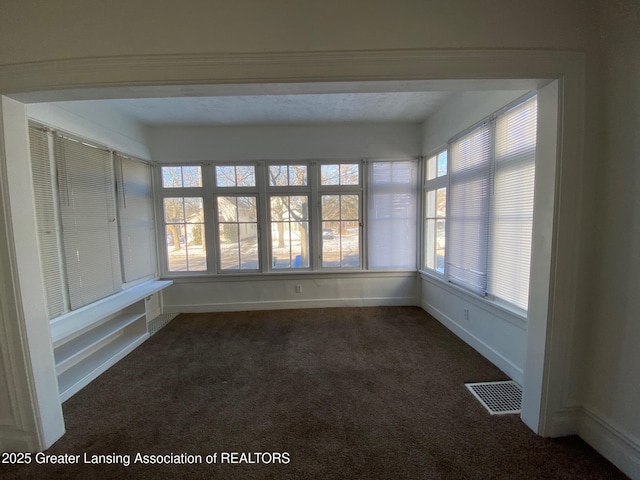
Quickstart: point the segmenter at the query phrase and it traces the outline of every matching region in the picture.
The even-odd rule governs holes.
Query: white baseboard
[[[415,297],[406,297],[402,298],[394,297],[372,297],[370,298],[330,299],[322,299],[286,301],[243,302],[225,303],[215,303],[195,305],[164,305],[163,309],[165,313],[194,313],[217,312],[244,311],[265,310],[297,309],[308,308],[358,307],[379,306],[415,306],[419,303]]]
[[[423,300],[421,307],[439,321],[456,335],[508,375],[512,379],[521,385],[523,384],[524,373],[522,369],[467,330],[454,321],[441,311],[424,301]]]
[[[16,430],[8,428],[4,429],[0,429],[0,452],[32,452],[37,451],[37,443],[31,434],[28,433],[21,430]]]
[[[545,436],[554,437],[560,437],[578,434],[582,413],[582,408],[577,406],[563,408],[553,413],[550,424],[545,426]]]
[[[634,438],[609,422],[603,416],[588,408],[582,406],[578,432],[580,437],[632,479],[640,480],[640,439]]]

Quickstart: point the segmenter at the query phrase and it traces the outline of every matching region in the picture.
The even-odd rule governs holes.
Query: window
[[[161,224],[166,240],[164,270],[171,274],[185,274],[201,272],[216,274],[309,271],[363,268],[363,224],[365,163],[361,161],[271,161],[216,164],[212,165],[165,165],[160,168],[158,210],[162,210]],[[374,221],[368,235],[371,240],[371,269],[415,269],[415,249],[417,160],[405,161],[374,161],[370,163],[374,179],[370,199],[374,207],[368,213]]]
[[[206,259],[203,197],[164,197],[163,206],[169,271],[202,271],[207,269]]]
[[[320,165],[320,235],[321,267],[326,268],[356,268],[362,265],[361,255],[361,186],[360,163],[346,162],[324,163]]]
[[[358,267],[360,263],[360,198],[358,194],[332,194],[321,196],[322,240],[322,267]]]
[[[368,225],[367,229],[368,251],[368,264],[371,269],[405,270],[416,270],[417,176],[417,160],[408,161],[374,161],[369,164],[368,199]]]
[[[447,148],[427,160],[424,188],[425,196],[424,252],[423,267],[444,275],[447,281],[469,290],[526,311],[528,307],[528,298],[535,172],[535,155],[537,111],[536,96],[531,96],[496,113],[477,126],[453,139]]]
[[[271,165],[268,167],[269,177],[269,187],[284,186],[307,186],[307,165]]]
[[[355,163],[339,163],[337,164],[325,164],[321,165],[321,186],[342,185],[359,185],[359,164]]]
[[[202,187],[202,175],[200,166],[177,166],[173,167],[162,167],[162,188],[179,188]]]
[[[114,155],[118,185],[117,194],[118,215],[120,231],[120,241],[122,258],[123,278],[125,282],[131,282],[155,275],[157,270],[156,259],[156,237],[152,195],[152,178],[150,165],[126,156],[116,153]]]
[[[161,202],[166,262],[168,272],[198,272],[207,271],[208,267],[207,256],[203,181],[202,167],[198,165],[189,166],[161,166]]]
[[[216,166],[215,170],[216,174],[216,187],[256,187],[255,170],[255,166],[251,165],[230,165],[228,166]]]
[[[219,246],[220,270],[259,270],[260,266],[259,258],[258,231],[257,197],[253,196],[217,196],[218,225],[218,242]]]
[[[53,318],[118,292],[128,283],[155,276],[157,270],[150,166],[140,161],[76,137],[31,123],[29,127],[32,173],[40,254],[46,292],[49,318]]]
[[[308,196],[299,195],[291,196],[283,196],[277,195],[270,197],[271,253],[271,264],[274,269],[299,268],[306,268],[310,267],[309,244],[309,231]]]
[[[311,267],[311,239],[309,206],[310,190],[308,179],[309,165],[300,163],[298,164],[271,164],[266,167],[267,174],[269,218],[270,254],[270,266],[272,270],[295,269],[307,269]]]
[[[447,188],[449,180],[447,174],[447,150],[443,150],[426,160],[426,179],[424,190],[425,219],[423,224],[424,252],[424,267],[443,275],[445,271],[446,218]]]
[[[496,120],[494,200],[491,223],[492,237],[489,269],[490,275],[489,292],[498,298],[515,305],[524,310],[528,309],[528,298],[534,199],[537,106],[536,99],[532,99],[500,115]]]
[[[37,221],[40,258],[43,271],[49,318],[54,318],[68,311],[68,302],[66,298],[66,283],[63,273],[62,265],[63,261],[61,242],[62,238],[58,197],[54,177],[55,164],[51,150],[52,135],[44,129],[33,125],[29,125],[31,164],[35,198],[35,205]]]
[[[60,207],[62,223],[62,235],[70,304],[72,310],[113,294],[120,290],[122,281],[121,273],[115,193],[114,169],[111,154],[108,150],[89,145],[77,140],[60,136],[55,136],[55,156],[57,164],[60,193]]]
[[[487,285],[487,255],[489,228],[489,201],[492,164],[491,145],[491,125],[486,123],[451,143],[449,149],[449,165],[448,226],[448,232],[446,258],[446,270],[449,281],[478,293],[485,294]]]

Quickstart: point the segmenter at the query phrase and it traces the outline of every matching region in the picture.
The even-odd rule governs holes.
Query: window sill
[[[270,272],[258,273],[235,273],[213,274],[191,274],[173,275],[169,274],[162,276],[162,280],[171,280],[175,283],[221,282],[265,281],[278,280],[319,279],[350,278],[400,278],[405,277],[407,278],[416,277],[417,270],[403,270],[399,271],[381,270],[377,270],[339,271],[333,270],[331,271]]]

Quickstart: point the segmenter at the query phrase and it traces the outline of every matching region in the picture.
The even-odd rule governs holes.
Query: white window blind
[[[57,161],[65,261],[71,310],[77,308],[119,291],[121,287],[121,275],[119,257],[113,166],[110,152],[77,141],[57,136],[55,140],[55,155]]]
[[[370,164],[368,191],[368,260],[370,269],[409,270],[416,270],[416,235],[417,213],[417,161],[375,161]]]
[[[496,117],[494,198],[492,220],[490,279],[489,292],[495,296],[526,310],[528,306],[528,299],[531,245],[534,199],[535,161],[537,104],[535,97]]]
[[[57,198],[55,190],[55,184],[54,167],[50,153],[49,133],[40,128],[31,126],[29,130],[32,174],[33,180],[39,246],[41,263],[43,271],[49,318],[55,318],[66,311],[65,288],[62,265],[59,221],[57,214]]]
[[[122,266],[124,282],[130,282],[143,278],[155,275],[157,271],[154,219],[152,192],[152,179],[151,166],[140,161],[132,159],[120,154],[116,153],[115,158],[116,173],[118,178],[118,214],[120,230],[120,240],[122,259]]]
[[[447,210],[447,274],[449,281],[484,295],[487,287],[487,246],[489,231],[489,211],[491,172],[491,124],[487,122],[452,142],[449,155],[450,181]]]

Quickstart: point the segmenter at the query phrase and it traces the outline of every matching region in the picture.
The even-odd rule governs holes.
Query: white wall
[[[61,102],[57,103],[27,104],[27,115],[32,119],[44,124],[93,141],[110,148],[126,154],[146,160],[151,159],[147,141],[148,129],[139,123],[103,105],[93,102],[90,106],[79,102]]]
[[[150,147],[153,160],[160,162],[193,161],[240,161],[253,160],[354,159],[371,157],[376,158],[400,158],[420,155],[421,130],[419,124],[344,124],[339,125],[277,126],[231,127],[160,127],[152,129],[150,136]]]
[[[222,278],[199,279],[174,279],[174,284],[163,292],[164,312],[193,312],[304,308],[393,305],[417,305],[416,275],[412,272],[406,273],[387,273],[363,272],[354,274],[270,275],[250,278],[246,276],[234,277],[221,275]],[[294,285],[301,285],[301,293],[296,293]]]
[[[195,161],[211,161],[218,162],[268,159],[283,160],[318,159],[401,158],[420,156],[421,128],[419,124],[343,124],[335,125],[224,127],[165,127],[151,129],[151,156],[158,162]],[[267,275],[258,279],[247,276],[236,277],[225,275],[215,278],[190,280],[176,279],[175,284],[163,292],[164,310],[170,312],[236,310],[375,305],[417,305],[415,274],[381,274],[373,272],[359,274],[348,275],[327,273],[304,275]],[[302,293],[295,294],[295,284],[302,285]]]
[[[39,251],[35,214],[35,204],[31,175],[27,119],[24,105],[6,97],[0,97],[0,184],[2,191],[0,220],[2,233],[0,244],[0,262],[2,277],[0,284],[0,331],[3,335],[0,344],[1,365],[0,372],[5,378],[4,387],[8,389],[0,392],[0,398],[7,401],[0,424],[0,451],[47,448],[65,432],[56,376]],[[20,220],[10,222],[11,218]]]
[[[592,260],[598,267],[592,278],[592,296],[585,322],[589,337],[585,350],[585,379],[582,397],[584,413],[581,426],[581,434],[634,478],[640,478],[640,4],[617,0],[601,4],[603,49],[602,68],[604,80],[604,101],[601,120],[604,142],[602,155],[596,166],[598,174],[598,203],[594,203],[597,229],[597,243]]]
[[[527,325],[525,320],[503,309],[498,308],[475,296],[431,278],[426,275],[421,275],[420,284],[420,301],[422,307],[519,383],[523,384],[527,345]],[[526,93],[522,91],[486,91],[482,92],[465,92],[454,96],[423,124],[422,148],[425,156],[446,145],[450,138],[483,119]],[[469,310],[469,320],[465,320],[464,310]]]
[[[197,0],[156,0],[151,2],[124,0],[84,0],[80,9],[76,0],[59,0],[55,2],[3,2],[0,35],[0,65],[43,60],[150,54],[177,54],[314,51],[429,48],[434,49],[501,49],[506,48],[584,50],[593,32],[592,5],[584,0],[493,0],[488,4],[474,0],[450,0],[437,2],[420,0],[323,0],[302,0],[294,2],[287,0],[243,0],[208,2]]]

